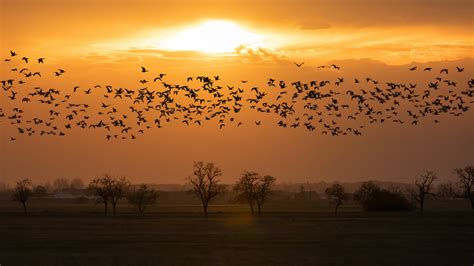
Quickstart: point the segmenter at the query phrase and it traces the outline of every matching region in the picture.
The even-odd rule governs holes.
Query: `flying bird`
[[[294,62],[294,63],[297,67],[301,67],[304,63],[305,62],[298,63]]]

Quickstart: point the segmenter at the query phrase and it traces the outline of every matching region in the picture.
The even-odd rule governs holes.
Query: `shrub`
[[[137,189],[133,190],[128,193],[127,198],[129,203],[135,206],[137,210],[140,214],[144,215],[145,210],[151,205],[155,204],[158,199],[158,192],[144,184],[143,184]]]
[[[365,211],[410,211],[414,209],[413,204],[408,201],[401,192],[396,192],[381,188],[373,182],[369,181],[370,182],[364,182],[358,190],[354,193],[354,199],[360,203]]]

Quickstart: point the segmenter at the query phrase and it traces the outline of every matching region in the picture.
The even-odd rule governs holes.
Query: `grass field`
[[[211,206],[211,215],[206,221],[201,215],[199,206],[186,203],[175,204],[162,202],[155,207],[144,217],[136,216],[130,206],[120,206],[118,217],[105,217],[101,216],[102,206],[88,202],[79,204],[73,200],[37,200],[30,203],[31,215],[23,218],[19,204],[8,201],[0,201],[0,262],[1,266],[20,265],[448,265],[474,265],[474,212],[470,210],[467,202],[460,201],[429,203],[423,216],[416,213],[363,213],[354,205],[345,206],[338,217],[334,217],[331,207],[324,200],[307,203],[290,203],[274,202],[269,204],[261,217],[250,217],[245,205],[234,205],[222,204]]]

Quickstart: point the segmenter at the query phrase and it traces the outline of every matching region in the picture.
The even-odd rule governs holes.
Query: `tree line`
[[[354,200],[361,204],[365,211],[409,211],[417,208],[421,214],[423,213],[426,200],[429,196],[438,196],[444,198],[452,198],[457,194],[456,189],[452,183],[442,183],[438,188],[438,193],[433,192],[434,183],[438,178],[436,174],[432,171],[427,171],[414,179],[414,187],[408,190],[409,198],[406,197],[404,192],[399,190],[394,191],[382,188],[371,181],[363,182],[359,188],[355,192],[353,196]],[[472,191],[474,183],[474,166],[466,166],[466,167],[453,169],[456,175],[458,180],[457,184],[459,189],[464,193],[464,197],[470,200],[471,207],[474,211],[474,195]],[[350,199],[350,194],[346,192],[344,188],[341,184],[336,183],[325,190],[326,196],[335,206],[335,215],[337,215],[339,207]]]
[[[346,192],[344,186],[338,183],[333,184],[325,190],[326,197],[334,206],[334,212],[336,216],[339,208],[349,200],[352,199],[359,203],[365,211],[408,211],[417,208],[422,214],[427,197],[436,196],[445,198],[452,197],[457,194],[455,185],[451,183],[443,183],[438,186],[437,193],[434,193],[433,184],[438,178],[434,172],[427,171],[415,178],[413,188],[408,191],[408,197],[401,191],[384,189],[371,181],[364,182],[352,195]],[[108,215],[111,207],[113,216],[117,216],[117,205],[126,199],[142,216],[150,206],[156,203],[159,197],[158,191],[145,184],[134,186],[124,177],[115,177],[105,174],[93,179],[87,186],[87,191],[96,199],[96,203],[104,204],[104,216]],[[217,197],[229,191],[229,187],[223,184],[220,179],[224,172],[212,162],[197,161],[193,165],[192,175],[187,178],[187,182],[191,187],[191,191],[200,201],[204,216],[207,217],[210,203]],[[261,175],[254,171],[244,171],[230,190],[235,193],[235,201],[248,204],[251,215],[260,215],[264,205],[272,194],[276,178],[270,175]],[[27,212],[27,201],[34,196],[44,196],[46,192],[46,186],[33,186],[31,179],[24,179],[16,182],[11,195],[13,200],[21,203],[25,216]],[[465,166],[467,167],[453,169],[458,179],[457,186],[470,201],[472,209],[474,210],[474,195],[472,191],[474,182],[474,166]],[[58,187],[72,188],[73,187],[84,187],[83,182],[76,179],[69,181],[62,179],[56,182]]]

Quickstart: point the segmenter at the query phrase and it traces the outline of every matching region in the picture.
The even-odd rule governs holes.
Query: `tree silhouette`
[[[104,206],[104,215],[107,216],[108,212],[108,203],[110,195],[109,190],[110,185],[112,181],[112,179],[109,175],[105,175],[101,177],[97,177],[92,180],[89,185],[88,188],[92,193],[92,194],[96,196],[103,202]]]
[[[349,199],[349,194],[345,192],[345,191],[344,187],[340,184],[336,183],[331,186],[327,188],[326,188],[325,192],[327,197],[332,204],[335,204],[335,216],[337,216],[338,210],[339,207],[345,202]]]
[[[104,215],[107,216],[108,210],[108,203],[112,204],[113,212],[114,216],[116,216],[116,207],[118,203],[121,199],[125,197],[127,190],[130,185],[129,181],[123,177],[118,179],[114,178],[107,174],[106,174],[101,177],[97,177],[93,179],[90,183],[88,187],[92,194],[98,197],[104,204]]]
[[[369,206],[372,201],[374,201],[376,194],[380,192],[381,188],[376,184],[372,181],[366,181],[368,182],[363,182],[360,186],[355,192],[353,197],[355,201],[359,202],[365,210],[369,210],[370,206]]]
[[[234,187],[234,191],[238,193],[236,197],[238,201],[243,202],[247,202],[250,208],[251,214],[254,215],[254,206],[256,198],[259,175],[258,173],[251,171],[244,171]]]
[[[129,203],[135,206],[140,214],[143,215],[147,207],[151,205],[155,204],[158,198],[158,192],[144,184],[142,184],[138,189],[132,190],[127,194],[127,199]]]
[[[47,196],[48,192],[46,187],[42,185],[38,185],[34,187],[33,192],[34,196],[38,198],[42,198]]]
[[[360,187],[355,191],[353,196],[354,200],[360,203],[365,211],[407,211],[412,210],[414,206],[404,196],[400,191],[384,189],[382,188],[372,181],[368,181],[362,183]]]
[[[15,186],[13,190],[12,198],[14,201],[18,201],[22,204],[25,217],[27,214],[27,208],[26,203],[28,200],[33,194],[32,187],[32,183],[30,179],[23,179],[19,181],[17,181]]]
[[[262,205],[266,202],[266,200],[271,193],[271,187],[275,181],[276,179],[272,176],[267,175],[263,177],[259,178],[259,182],[257,183],[257,187],[255,196],[255,200],[257,204],[257,212],[259,216],[261,213],[261,209]]]
[[[436,194],[438,198],[444,199],[451,200],[457,197],[459,197],[459,192],[453,183],[454,182],[446,182],[439,184],[437,187]]]
[[[472,192],[472,190],[474,183],[474,166],[467,166],[463,169],[459,169],[461,168],[454,169],[454,170],[457,175],[459,179],[459,186],[463,189],[465,194],[469,199],[470,200],[472,209],[474,210],[474,196]]]
[[[119,201],[123,198],[124,198],[130,186],[130,182],[124,177],[122,177],[117,179],[113,178],[111,184],[110,182],[109,190],[109,194],[110,194],[109,198],[111,205],[112,203],[114,217],[115,215],[116,217],[116,208]]]
[[[207,219],[208,213],[208,207],[211,200],[217,196],[225,191],[225,187],[218,183],[220,183],[219,177],[223,176],[222,175],[222,170],[213,163],[206,163],[200,161],[194,162],[193,169],[193,176],[188,177],[188,181],[192,186],[192,190],[200,199],[202,204],[204,215]]]
[[[84,183],[82,179],[78,178],[75,178],[71,180],[69,185],[70,185],[71,190],[72,189],[83,189],[84,187]]]
[[[426,171],[425,173],[417,177],[415,181],[415,186],[417,187],[417,191],[415,191],[414,196],[413,194],[415,200],[419,205],[420,209],[420,213],[423,213],[425,200],[426,199],[426,195],[433,195],[435,194],[430,192],[432,188],[432,184],[437,178],[436,174],[434,172],[430,171]]]

